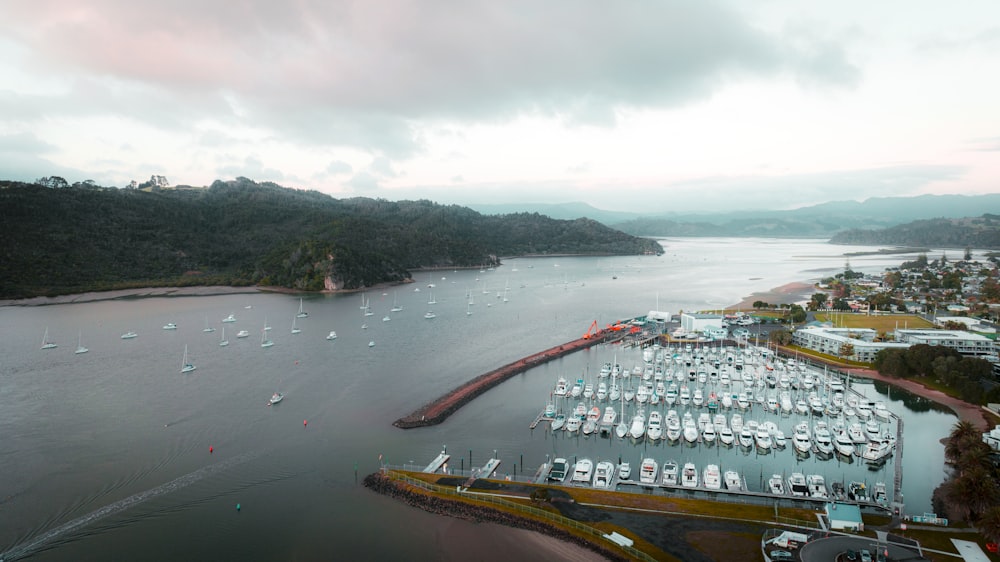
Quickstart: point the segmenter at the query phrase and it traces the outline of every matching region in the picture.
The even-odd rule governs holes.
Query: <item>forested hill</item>
[[[390,201],[359,198],[337,200],[319,192],[297,190],[241,178],[203,188],[144,190],[108,188],[79,184],[61,189],[0,180],[0,204],[2,243],[0,254],[0,298],[16,298],[152,285],[256,284],[319,291],[329,282],[336,288],[356,288],[409,279],[411,270],[426,267],[457,267],[495,264],[498,256],[537,254],[580,254],[613,255],[663,253],[658,243],[622,233],[588,219],[556,220],[536,214],[484,216],[465,207],[440,205],[429,201]]]
[[[985,214],[980,217],[952,219],[943,218],[917,221],[889,228],[872,230],[854,229],[838,233],[829,242],[835,244],[888,245],[920,247],[989,248],[1000,248],[1000,215]]]

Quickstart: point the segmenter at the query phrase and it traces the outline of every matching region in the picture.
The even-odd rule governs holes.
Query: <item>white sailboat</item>
[[[56,348],[58,345],[53,342],[49,341],[48,336],[48,330],[46,327],[42,342],[41,349],[49,349]]]
[[[205,317],[205,326],[203,330],[203,332],[209,333],[215,331],[215,328],[209,325],[207,315]]]
[[[221,333],[221,338],[219,344],[220,347],[224,347],[229,345],[229,341],[226,339],[225,332],[225,327],[223,326]]]
[[[303,306],[303,300],[304,299],[300,298],[300,305],[298,311],[296,315],[297,318],[304,318],[308,316],[308,313],[304,311]]]
[[[186,373],[194,371],[196,367],[191,361],[188,355],[188,348],[186,344],[185,346],[184,353],[181,365],[180,373]]]
[[[293,321],[291,329],[291,334],[299,334],[302,330],[298,328],[296,324],[296,318],[300,317],[302,317],[297,315],[296,317],[293,317]]]
[[[394,300],[392,308],[389,310],[392,312],[398,312],[403,310],[402,306],[398,304],[397,298],[397,294],[394,290]]]
[[[273,346],[274,342],[267,337],[267,333],[269,329],[265,319],[265,324],[262,331],[261,342],[261,347],[266,348]]]
[[[74,353],[79,354],[87,353],[90,350],[82,345],[82,330],[78,335],[78,346]]]

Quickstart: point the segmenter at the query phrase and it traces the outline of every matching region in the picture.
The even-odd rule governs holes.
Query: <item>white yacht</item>
[[[327,340],[333,340],[337,338],[337,334],[336,331],[330,331],[330,332],[326,337]]]
[[[809,474],[806,479],[810,498],[811,497],[816,498],[828,498],[828,491],[826,486],[824,476],[817,474]]]
[[[612,487],[615,471],[615,464],[610,461],[600,461],[597,465],[594,471],[593,484],[593,488],[609,489]]]
[[[646,428],[645,417],[641,409],[633,416],[631,425],[628,433],[631,438],[637,440],[643,437]]]
[[[593,463],[590,459],[584,458],[577,461],[572,475],[571,482],[583,484],[590,484],[592,479]]]
[[[785,491],[783,477],[779,474],[773,474],[768,482],[769,489],[772,494],[781,496],[785,495]]]
[[[239,338],[245,338],[249,336],[249,332],[246,330],[241,330],[237,333],[236,337]]]
[[[647,484],[655,484],[658,476],[658,463],[652,458],[644,458],[640,468],[640,483]]]
[[[713,490],[721,489],[722,484],[722,480],[719,466],[715,464],[708,464],[703,471],[703,486],[708,489]]]
[[[663,464],[662,483],[669,486],[676,486],[679,482],[679,471],[678,464],[672,460],[668,460]]]
[[[681,484],[683,487],[692,488],[698,487],[699,479],[698,473],[695,464],[692,462],[685,463],[681,472]]]
[[[647,425],[646,432],[647,438],[653,441],[659,440],[662,436],[663,431],[662,422],[662,415],[659,410],[654,410],[650,413]]]
[[[174,330],[178,329],[176,324],[171,322],[172,323],[168,323],[162,327],[165,330]]]
[[[790,475],[788,479],[788,487],[791,494],[796,497],[805,497],[809,495],[809,488],[805,477],[802,473],[796,472]]]
[[[738,472],[734,470],[727,470],[724,474],[724,483],[727,490],[732,491],[742,491],[742,480]]]
[[[618,474],[620,480],[630,480],[631,470],[630,463],[626,461],[622,461],[618,466]]]
[[[137,337],[137,333],[133,331],[129,331],[121,335],[121,339],[132,339]]]
[[[548,481],[559,482],[564,481],[568,470],[568,461],[564,458],[556,458],[553,463],[548,475]]]

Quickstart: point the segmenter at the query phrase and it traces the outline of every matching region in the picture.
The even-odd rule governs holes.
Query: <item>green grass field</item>
[[[832,322],[837,328],[867,328],[888,333],[898,328],[904,328],[918,329],[933,328],[933,324],[921,317],[914,315],[883,315],[873,316],[861,314],[821,313],[816,313],[815,318],[821,322]]]

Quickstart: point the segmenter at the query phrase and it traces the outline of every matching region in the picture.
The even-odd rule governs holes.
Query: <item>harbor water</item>
[[[501,476],[529,475],[554,456],[631,461],[634,475],[643,456],[738,469],[753,490],[772,473],[817,472],[833,480],[892,481],[892,462],[874,472],[862,463],[797,458],[790,448],[765,455],[714,446],[678,446],[551,433],[545,423],[528,429],[548,401],[557,378],[595,377],[603,363],[616,360],[631,369],[641,352],[606,344],[536,367],[477,398],[439,426],[404,431],[391,426],[391,422],[479,374],[539,350],[580,337],[594,321],[600,326],[658,309],[673,312],[719,308],[789,282],[817,280],[843,270],[847,253],[865,248],[828,245],[818,240],[740,239],[663,239],[664,256],[510,258],[498,269],[419,272],[412,283],[349,294],[303,296],[303,317],[299,317],[300,296],[267,293],[122,299],[43,306],[0,307],[0,443],[0,558],[41,560],[374,559],[442,559],[443,529],[472,537],[485,531],[473,524],[448,522],[364,490],[359,480],[383,464],[423,466],[446,448],[452,470],[481,466],[496,454]],[[941,440],[956,418],[913,397],[865,383],[853,386],[905,419],[903,492],[908,513],[930,512],[930,491],[945,478]],[[915,255],[850,256],[853,270],[876,273]],[[185,347],[195,371],[180,373]],[[45,332],[57,348],[39,350]],[[274,391],[286,396],[278,405],[267,405]],[[273,347],[261,347],[265,325]],[[791,438],[790,419],[779,424]]]

